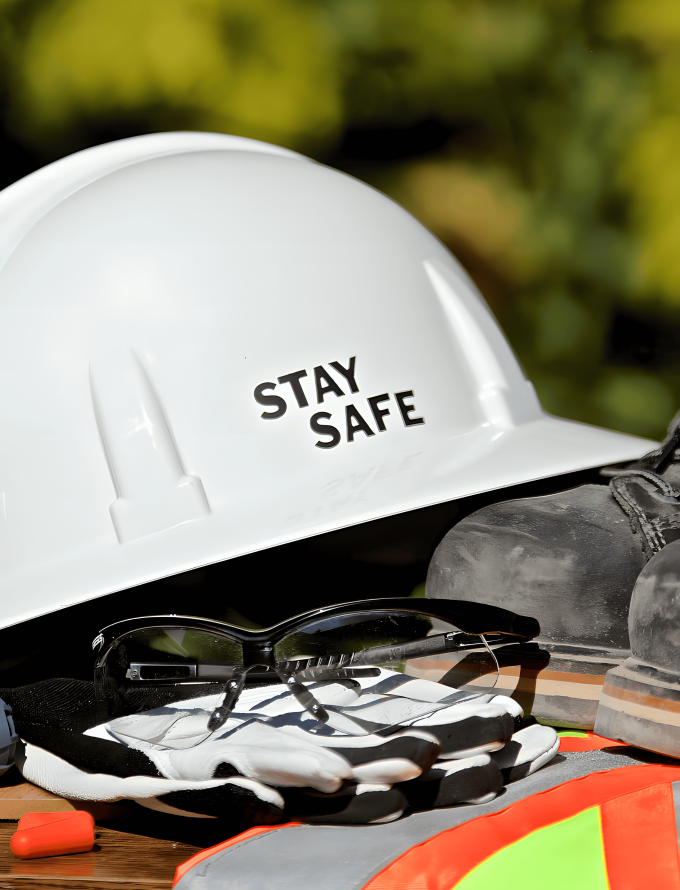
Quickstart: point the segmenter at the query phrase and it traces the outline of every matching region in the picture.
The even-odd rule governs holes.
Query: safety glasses
[[[107,701],[111,715],[139,710],[142,691],[188,684],[213,684],[225,694],[206,723],[211,732],[223,727],[235,707],[247,681],[280,681],[315,719],[347,733],[347,721],[319,702],[306,682],[359,679],[380,676],[380,667],[403,671],[407,659],[528,640],[540,633],[537,620],[496,607],[470,602],[423,598],[387,598],[345,603],[311,610],[267,629],[251,630],[204,618],[172,615],[151,616],[124,620],[104,628],[92,642],[97,652],[95,663],[95,687],[98,699]]]

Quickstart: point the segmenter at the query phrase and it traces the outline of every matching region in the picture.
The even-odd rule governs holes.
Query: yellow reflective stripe
[[[516,842],[500,850],[477,866],[455,885],[456,890],[544,890],[610,890],[606,869],[599,807],[592,807],[563,821],[538,829]]]

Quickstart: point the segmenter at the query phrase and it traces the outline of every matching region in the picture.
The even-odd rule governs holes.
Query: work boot
[[[628,608],[635,581],[648,560],[670,542],[680,537],[680,413],[672,422],[665,443],[632,465],[602,470],[610,483],[584,485],[551,495],[503,502],[485,507],[461,521],[444,537],[431,560],[426,583],[426,596],[469,600],[502,606],[539,619],[542,631],[534,643],[504,647],[496,652],[502,672],[494,691],[514,697],[528,715],[566,726],[593,729],[605,672],[622,664],[631,655],[628,628]],[[413,675],[477,691],[489,686],[496,674],[496,666],[486,653],[415,660],[408,667]]]
[[[594,730],[600,735],[659,753],[680,758],[680,541],[676,540],[657,553],[647,564],[637,580],[632,596],[628,622],[632,654],[622,665],[607,672]]]
[[[650,559],[668,544],[680,538],[680,503],[678,499],[680,492],[680,412],[670,424],[668,434],[662,445],[639,460],[623,468],[617,467],[604,468],[601,472],[603,476],[611,478],[610,487],[612,494],[629,519],[632,532],[637,535],[646,558]]]

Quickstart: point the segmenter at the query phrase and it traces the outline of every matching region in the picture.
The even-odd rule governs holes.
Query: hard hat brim
[[[501,491],[513,485],[635,459],[656,446],[656,442],[546,415],[514,428],[500,429],[485,425],[464,436],[445,438],[432,447],[432,439],[414,440],[410,448],[399,453],[392,449],[385,463],[374,453],[363,474],[333,480],[326,472],[311,471],[302,490],[297,480],[282,478],[280,490],[221,505],[213,504],[210,514],[120,546],[113,535],[99,537],[96,546],[90,545],[77,562],[66,558],[62,564],[35,563],[15,579],[7,593],[0,626],[10,626],[54,610],[207,565],[347,527],[489,491]]]

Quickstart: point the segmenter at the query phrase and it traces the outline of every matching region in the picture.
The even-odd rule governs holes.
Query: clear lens
[[[107,666],[109,673],[124,685],[142,683],[175,682],[224,682],[231,678],[243,665],[242,645],[238,642],[206,631],[179,627],[157,627],[139,630],[125,636],[107,656]]]
[[[320,682],[318,686],[309,686],[305,692],[313,691],[317,701],[324,705],[323,681],[371,675],[371,670],[379,667],[410,675],[410,665],[416,660],[456,649],[462,645],[466,647],[484,647],[484,639],[460,633],[453,625],[420,612],[401,610],[375,611],[369,612],[352,612],[314,619],[295,629],[275,646],[277,669],[295,680],[296,684]],[[358,695],[356,704],[340,706],[326,705],[322,719],[333,729],[349,735],[361,735],[370,732],[389,734],[451,706],[451,702],[445,700],[452,691],[442,690],[441,698],[415,700],[399,693],[402,686],[398,684],[376,695]],[[312,713],[312,709],[296,694],[301,704]],[[477,696],[461,696],[465,700]]]
[[[415,612],[386,611],[382,612],[355,612],[316,619],[298,628],[279,642],[275,647],[276,662],[311,659],[319,659],[337,662],[346,656],[346,660],[364,664],[380,665],[403,671],[404,653],[398,648],[404,644],[411,644],[411,648],[416,648],[419,641],[425,642],[430,635],[456,631],[452,626]]]

